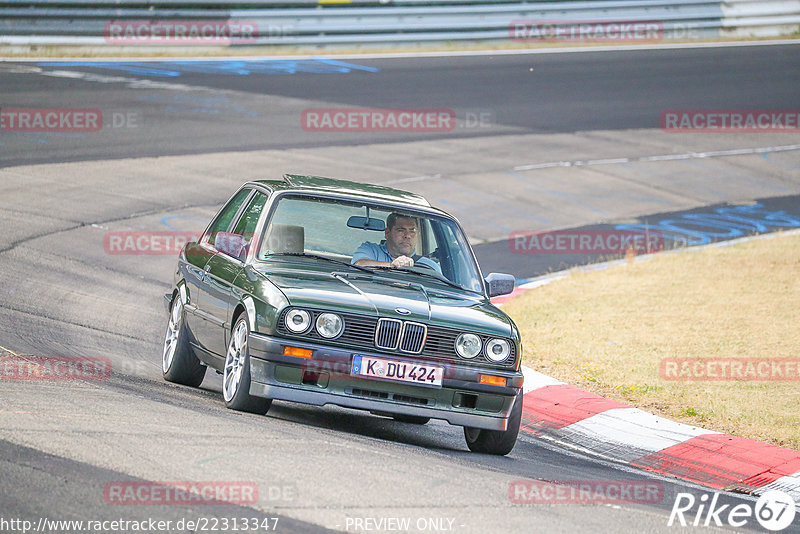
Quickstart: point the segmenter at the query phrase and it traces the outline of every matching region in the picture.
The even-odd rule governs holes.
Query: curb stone
[[[789,494],[800,506],[800,451],[721,433],[672,421],[580,389],[523,366],[524,381],[524,399],[521,431],[539,436],[644,470],[693,482],[710,488],[759,495],[771,490],[779,490]],[[492,299],[493,303],[500,304],[529,290],[567,277],[574,272],[591,272],[622,264],[630,260],[622,259],[570,269],[522,281],[511,295]],[[800,229],[747,237],[665,252],[679,253],[711,247],[725,247],[757,239],[766,239],[781,235],[800,235]],[[655,254],[636,256],[632,261],[649,261]]]

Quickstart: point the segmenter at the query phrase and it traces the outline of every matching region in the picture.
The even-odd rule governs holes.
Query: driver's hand
[[[413,267],[414,263],[413,259],[407,256],[400,256],[396,258],[391,262],[392,267],[396,268],[405,267]]]

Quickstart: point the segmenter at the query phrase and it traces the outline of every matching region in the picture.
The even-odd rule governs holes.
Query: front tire
[[[171,305],[170,316],[165,337],[162,356],[162,372],[164,379],[170,382],[196,387],[201,384],[205,376],[206,368],[193,353],[189,345],[187,328],[184,319],[184,307],[180,295],[176,295]]]
[[[523,401],[523,394],[521,390],[515,398],[514,404],[509,418],[507,431],[497,431],[464,427],[464,433],[468,448],[473,452],[480,453],[498,455],[505,455],[511,452],[516,442],[520,427]]]
[[[233,328],[226,356],[223,377],[223,397],[227,408],[235,410],[264,415],[270,408],[272,400],[264,398],[251,396],[249,392],[251,381],[248,343],[249,327],[246,315],[240,314]]]

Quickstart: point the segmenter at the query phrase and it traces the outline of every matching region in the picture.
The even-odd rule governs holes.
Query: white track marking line
[[[697,159],[743,155],[748,155],[780,152],[800,150],[800,144],[789,145],[722,150],[702,152],[693,152],[681,154],[671,154],[625,158],[611,158],[581,161],[583,160],[551,162],[523,165],[513,167],[513,171],[522,171],[556,167],[571,167],[639,162]]]
[[[119,83],[126,84],[129,89],[159,89],[181,91],[209,91],[223,93],[233,91],[222,89],[217,89],[210,87],[165,82],[146,78],[137,78],[125,76],[108,75],[67,70],[47,70],[34,66],[13,66],[9,68],[4,68],[0,73],[35,74],[51,77],[73,79],[106,84]]]
[[[433,179],[437,179],[441,178],[441,174],[435,174],[433,175],[426,175],[411,177],[395,179],[382,182],[377,182],[378,185],[386,185],[399,184],[413,182],[423,181]]]
[[[677,154],[654,155],[629,158],[624,157],[599,159],[549,162],[515,166],[511,169],[516,172],[561,167],[579,167],[597,165],[620,164],[624,163],[664,161],[698,159],[744,155],[762,154],[800,150],[800,144],[786,145],[764,147],[746,148]],[[380,182],[379,185],[389,185],[440,179],[442,174],[434,174],[403,178]]]

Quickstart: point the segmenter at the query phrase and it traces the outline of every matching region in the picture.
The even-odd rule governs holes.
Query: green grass
[[[755,240],[729,247],[698,250],[654,256],[650,261],[634,262],[592,273],[575,273],[566,278],[527,292],[504,305],[504,310],[513,317],[522,331],[525,363],[536,370],[607,397],[685,423],[800,450],[800,381],[712,381],[704,380],[686,381],[664,380],[659,374],[659,364],[663,358],[800,358],[800,235],[777,235],[772,238]]]

